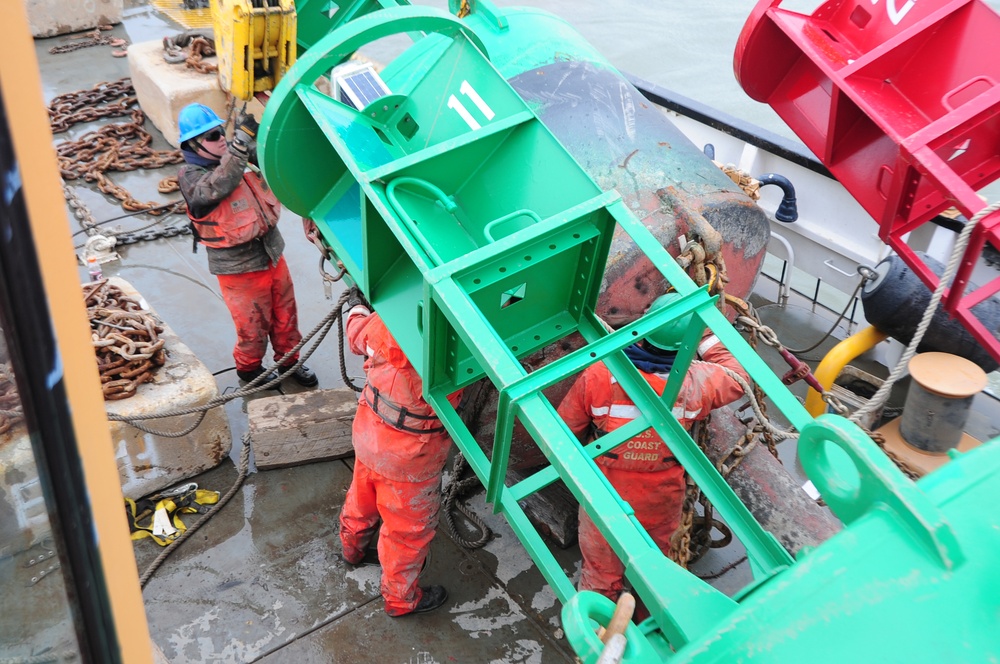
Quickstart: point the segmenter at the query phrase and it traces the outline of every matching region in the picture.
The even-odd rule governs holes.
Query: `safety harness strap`
[[[440,433],[446,430],[444,426],[429,428],[419,428],[408,426],[405,421],[409,419],[426,422],[430,421],[439,422],[439,417],[415,414],[400,406],[380,394],[377,388],[366,383],[363,393],[366,402],[381,420],[390,426],[399,430],[411,433],[422,434]]]
[[[194,488],[178,495],[166,496],[156,495],[135,501],[126,497],[125,502],[132,541],[151,537],[159,546],[166,546],[187,529],[180,517],[181,514],[206,513],[210,506],[217,503],[220,498],[219,492]]]

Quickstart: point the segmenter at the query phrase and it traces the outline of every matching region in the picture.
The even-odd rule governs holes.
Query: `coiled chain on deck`
[[[139,301],[124,294],[121,289],[102,280],[84,286],[84,296],[92,332],[92,343],[95,349],[103,393],[105,400],[120,400],[134,396],[139,385],[152,379],[152,372],[165,363],[164,340],[159,337],[164,327],[151,315],[143,311]]]
[[[74,125],[83,122],[92,122],[104,117],[120,117],[128,115],[137,102],[131,80],[126,77],[114,82],[106,82],[98,83],[90,89],[67,93],[57,96],[50,102],[48,109],[51,128],[54,134],[64,132]]]
[[[204,419],[208,411],[234,400],[247,397],[277,385],[286,377],[298,370],[322,342],[337,319],[347,295],[345,293],[336,309],[329,313],[289,351],[277,361],[277,365],[281,370],[275,374],[266,371],[239,389],[213,398],[201,405],[140,415],[125,416],[108,412],[108,420],[123,422],[148,434],[170,438],[179,438],[185,436],[198,427]],[[167,418],[187,415],[196,414],[194,421],[177,431],[163,431],[154,429],[143,424],[146,420]],[[298,354],[298,360],[290,365],[285,363]],[[309,349],[303,350],[304,345],[315,339]]]
[[[113,182],[106,173],[110,171],[125,172],[140,169],[154,169],[183,162],[183,154],[178,150],[156,150],[151,147],[152,135],[144,129],[145,114],[135,106],[137,102],[130,77],[112,83],[99,83],[91,89],[63,94],[53,99],[49,107],[50,124],[54,133],[64,132],[77,123],[94,121],[101,118],[129,116],[129,122],[107,124],[72,141],[64,141],[56,146],[57,157],[62,178],[66,181],[82,179],[89,182],[95,182],[101,191],[118,199],[124,209],[131,211],[144,211],[152,215],[183,212],[185,208],[183,200],[164,208],[161,202],[139,202],[123,187]],[[176,177],[172,176],[160,182],[160,192],[176,191]]]
[[[216,55],[214,39],[208,34],[195,31],[181,33],[174,37],[164,37],[163,42],[164,52],[163,57],[166,62],[173,64],[185,63],[186,67],[204,74],[210,74],[218,71],[218,65],[204,62],[204,58]]]

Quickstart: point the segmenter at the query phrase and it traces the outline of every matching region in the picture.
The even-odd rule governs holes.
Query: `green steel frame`
[[[267,179],[284,202],[311,217],[423,375],[426,395],[487,489],[489,500],[506,515],[563,603],[576,592],[517,502],[560,478],[592,515],[627,568],[627,575],[672,643],[681,645],[731,609],[732,601],[667,560],[591,460],[615,447],[650,426],[666,440],[745,545],[757,577],[768,577],[792,563],[790,555],[759,525],[670,411],[706,324],[743,359],[749,373],[795,422],[808,421],[805,411],[725,320],[705,291],[697,289],[649,231],[621,203],[618,194],[601,192],[491,65],[472,34],[450,15],[426,9],[394,8],[357,18],[324,38],[299,61],[268,107],[262,153]],[[422,30],[447,34],[452,39],[411,89],[377,101],[374,110],[355,111],[319,92],[311,83],[368,42],[387,35]],[[624,228],[684,299],[610,334],[593,315],[610,240],[616,224]],[[571,377],[596,361],[605,361],[645,415],[629,426],[584,448],[541,393],[544,388]],[[662,324],[691,312],[700,323],[691,328],[663,397],[656,395],[621,351]],[[485,375],[499,389],[500,409],[492,463],[486,456],[445,397]],[[290,171],[317,167],[314,162],[289,169],[283,142],[316,127],[337,152],[336,172],[318,190]],[[504,486],[513,420],[522,421],[553,465],[512,487]],[[461,82],[470,82],[495,115],[489,126],[471,129],[458,113],[441,112],[450,91],[462,88],[453,71],[461,63]],[[589,345],[529,375],[517,359],[575,332],[580,332]],[[700,609],[669,613],[667,604],[684,587]],[[514,216],[527,220],[499,239],[484,230]],[[434,106],[433,129],[425,129],[421,104]],[[503,295],[520,289],[525,295],[508,307]],[[400,132],[408,122],[419,126],[411,137]],[[342,198],[356,206],[345,216]],[[361,234],[361,247],[344,239]],[[311,122],[302,128],[303,109]]]
[[[706,325],[714,332],[789,421],[808,439],[821,441],[807,457],[831,481],[822,483],[842,517],[859,518],[876,500],[887,500],[947,567],[963,559],[957,543],[935,508],[898,489],[899,472],[877,464],[877,483],[858,480],[865,491],[837,489],[845,468],[866,478],[872,444],[856,425],[836,416],[811,417],[722,315],[712,297],[696,286],[614,192],[602,192],[492,66],[482,42],[464,22],[436,10],[363,0],[340,7],[336,30],[317,39],[276,88],[262,122],[261,157],[267,179],[283,203],[297,213],[315,220],[327,243],[365,293],[423,377],[425,394],[487,490],[487,500],[504,515],[563,604],[567,637],[585,662],[595,662],[601,648],[589,621],[610,618],[610,601],[578,592],[518,503],[522,499],[561,480],[593,519],[626,567],[627,577],[652,614],[648,622],[628,627],[626,661],[666,660],[738,612],[738,604],[666,558],[592,461],[650,426],[664,439],[746,548],[757,588],[794,564],[790,555],[760,526],[670,410]],[[683,298],[610,333],[594,313],[612,232],[622,227]],[[595,363],[604,361],[643,414],[634,422],[585,446],[574,437],[542,391]],[[365,44],[398,33],[437,35],[438,42],[383,74],[393,93],[357,111],[320,92],[314,83]],[[656,394],[625,356],[623,349],[662,325],[691,313],[694,318],[662,396]],[[493,452],[488,458],[447,399],[448,394],[485,377],[498,389],[499,401]],[[514,421],[524,425],[551,465],[510,487],[505,482]],[[548,365],[528,373],[518,359],[578,331],[587,345]],[[847,460],[826,454],[830,444],[849,451]]]

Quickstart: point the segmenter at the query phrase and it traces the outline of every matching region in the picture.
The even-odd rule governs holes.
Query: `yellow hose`
[[[825,391],[830,389],[838,375],[849,362],[888,338],[888,335],[872,327],[867,327],[837,344],[827,354],[816,368],[814,375]],[[810,387],[807,394],[805,405],[806,410],[814,417],[825,412],[826,406],[821,394]]]

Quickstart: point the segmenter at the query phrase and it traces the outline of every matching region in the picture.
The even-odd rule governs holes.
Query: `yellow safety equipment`
[[[126,497],[125,500],[132,540],[139,540],[149,537],[161,546],[166,546],[187,529],[180,517],[181,514],[203,513],[208,511],[207,506],[217,504],[220,498],[219,492],[201,489],[197,489],[197,485],[191,484],[189,489],[178,493],[170,492],[175,495],[156,495],[136,501]]]
[[[210,0],[218,63],[220,84],[223,90],[242,100],[250,100],[256,93],[272,90],[296,59],[296,13],[293,0]]]

